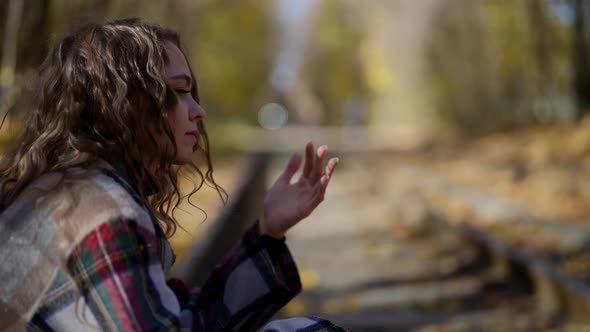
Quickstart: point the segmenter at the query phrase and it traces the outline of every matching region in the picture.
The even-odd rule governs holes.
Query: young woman
[[[201,289],[188,290],[180,280],[165,280],[165,274],[175,259],[166,237],[174,232],[176,225],[173,213],[181,198],[177,183],[177,172],[181,166],[191,168],[201,185],[206,183],[223,192],[214,180],[207,135],[203,123],[205,112],[199,104],[196,80],[181,49],[177,34],[173,31],[133,19],[88,25],[66,36],[55,45],[40,69],[36,103],[23,134],[11,151],[4,155],[0,167],[0,281],[0,321],[2,326],[12,330],[79,331],[91,329],[131,331],[151,330],[246,331],[258,329],[301,289],[297,270],[284,241],[286,231],[311,213],[321,201],[338,160],[334,158],[322,165],[328,149],[307,144],[303,173],[297,182],[291,182],[303,159],[294,154],[281,176],[267,194],[263,215],[220,264]],[[325,321],[309,318],[271,322],[266,328],[273,330],[309,328],[305,331],[340,329]],[[191,160],[199,155],[205,162],[207,170],[200,170]]]

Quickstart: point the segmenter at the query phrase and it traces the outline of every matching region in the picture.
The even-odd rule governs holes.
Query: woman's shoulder
[[[30,185],[23,193],[3,214],[0,219],[20,219],[20,218],[49,221],[67,242],[66,248],[70,248],[86,236],[89,232],[103,224],[115,220],[132,220],[150,232],[155,232],[153,220],[149,210],[146,206],[125,181],[110,167],[96,167],[91,169],[73,168],[61,173],[49,173],[39,178]]]
[[[27,322],[34,311],[22,308],[34,308],[39,305],[39,296],[46,291],[59,268],[79,244],[83,242],[88,235],[110,223],[116,226],[117,222],[131,219],[142,228],[141,232],[156,233],[150,213],[127,186],[126,182],[110,169],[100,167],[91,169],[74,168],[61,173],[48,173],[36,179],[22,192],[16,200],[0,213],[0,255],[5,258],[0,268],[0,275],[6,276],[0,291],[0,321],[17,319],[23,316]]]

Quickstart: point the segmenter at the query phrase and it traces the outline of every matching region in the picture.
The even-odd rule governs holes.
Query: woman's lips
[[[191,131],[193,132],[186,132],[185,135],[189,137],[195,141],[197,140],[197,132],[195,131]]]

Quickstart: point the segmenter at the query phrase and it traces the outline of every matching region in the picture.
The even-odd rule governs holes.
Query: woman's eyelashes
[[[187,94],[191,92],[190,89],[186,90],[187,89],[175,89],[175,92],[178,94]]]

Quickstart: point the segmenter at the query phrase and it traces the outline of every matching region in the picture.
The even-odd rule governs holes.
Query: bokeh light
[[[286,108],[282,105],[277,103],[269,103],[262,106],[259,111],[258,116],[258,121],[260,125],[264,128],[269,129],[280,129],[287,123],[288,119],[288,112]]]

